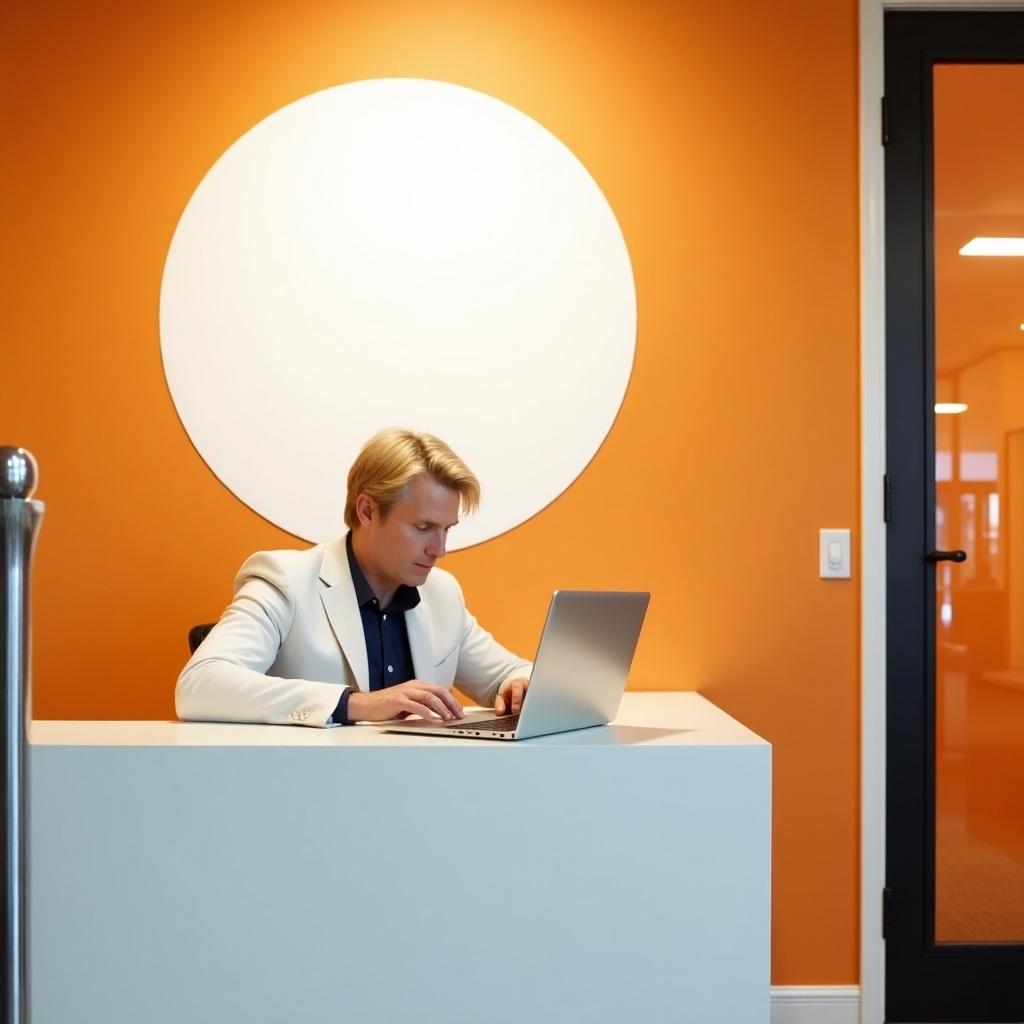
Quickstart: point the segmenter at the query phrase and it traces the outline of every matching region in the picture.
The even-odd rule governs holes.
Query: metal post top
[[[0,499],[30,499],[35,490],[38,479],[38,467],[34,456],[24,448],[13,446],[0,446]]]

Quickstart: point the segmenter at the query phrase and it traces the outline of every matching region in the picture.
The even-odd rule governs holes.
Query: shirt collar
[[[353,583],[358,605],[362,607],[372,603],[376,603],[376,596],[359,565],[354,554],[352,542],[352,536],[351,531],[346,537],[346,551]],[[421,599],[418,588],[402,584],[397,588],[388,607],[388,611],[403,612],[410,610],[418,605]]]

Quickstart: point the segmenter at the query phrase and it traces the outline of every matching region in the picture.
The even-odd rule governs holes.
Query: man
[[[480,489],[476,477],[445,443],[431,435],[393,429],[376,434],[364,447],[349,472],[345,519],[350,532],[336,541],[304,551],[259,552],[247,560],[236,577],[234,601],[183,669],[176,686],[176,709],[181,719],[323,726],[409,716],[455,720],[464,715],[451,690],[453,684],[500,715],[519,713],[532,666],[498,644],[468,612],[456,579],[434,565],[445,554],[447,534],[463,510],[471,513],[478,505]]]

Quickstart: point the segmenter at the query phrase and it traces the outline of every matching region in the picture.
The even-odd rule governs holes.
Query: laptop
[[[415,719],[384,723],[380,726],[388,731],[497,740],[518,740],[609,724],[617,714],[650,598],[648,592],[556,591],[552,596],[528,688],[519,715],[498,717],[492,711],[475,714],[454,722],[444,722],[438,719]]]

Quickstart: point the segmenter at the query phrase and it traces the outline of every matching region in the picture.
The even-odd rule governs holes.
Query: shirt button
[[[389,665],[387,666],[387,670],[389,673],[393,672],[393,666]]]

